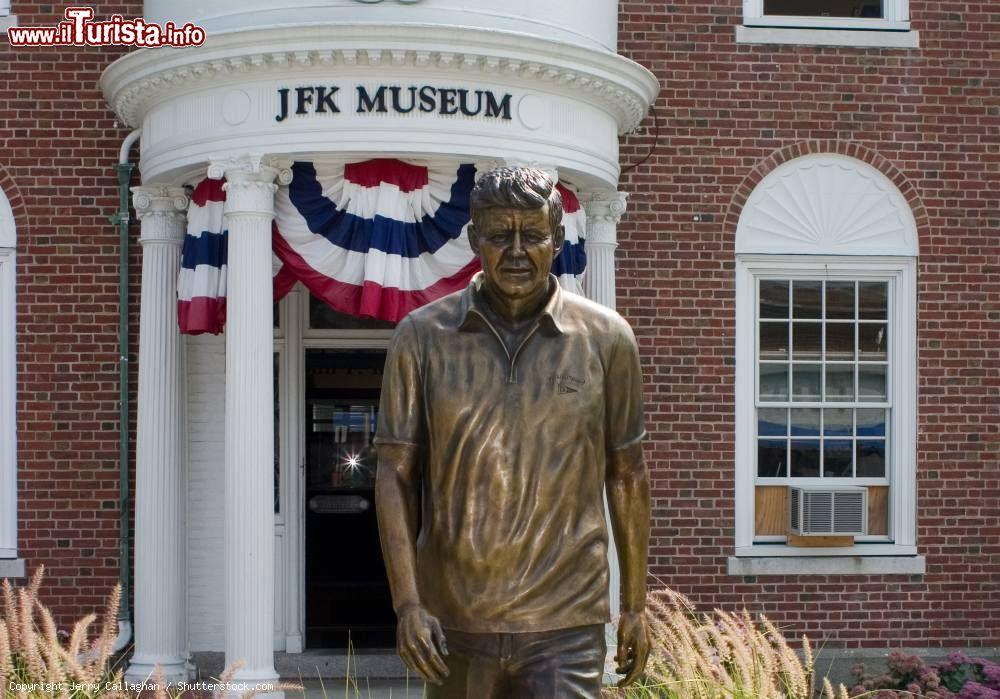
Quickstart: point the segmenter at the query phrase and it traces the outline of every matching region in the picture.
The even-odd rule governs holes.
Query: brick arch
[[[23,234],[27,227],[27,213],[23,198],[15,181],[3,163],[0,163],[0,195],[5,196],[9,203],[13,214],[15,226],[15,241],[19,238],[23,240]],[[17,231],[20,231],[22,235],[18,236]]]
[[[735,239],[737,225],[747,200],[764,177],[784,163],[806,155],[837,154],[854,158],[871,166],[887,177],[899,191],[911,209],[916,225],[918,241],[928,225],[928,215],[915,187],[893,163],[873,150],[854,142],[838,140],[816,140],[796,143],[775,151],[755,165],[738,186],[729,205],[724,222],[724,231]]]

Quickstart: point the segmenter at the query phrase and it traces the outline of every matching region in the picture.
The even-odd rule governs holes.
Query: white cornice
[[[118,116],[129,126],[139,125],[146,110],[171,92],[196,89],[222,78],[264,76],[299,67],[304,69],[364,65],[385,69],[398,67],[431,68],[443,75],[503,75],[533,83],[538,82],[581,93],[581,99],[599,104],[617,118],[619,133],[628,133],[637,127],[660,89],[656,77],[639,64],[618,55],[527,35],[462,27],[345,23],[333,25],[286,26],[216,35],[199,48],[176,49],[170,48],[140,49],[117,60],[106,69],[99,82],[106,98]]]

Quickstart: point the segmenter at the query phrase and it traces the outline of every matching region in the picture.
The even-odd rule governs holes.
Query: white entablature
[[[446,25],[421,26],[357,23],[265,28],[211,35],[202,47],[183,49],[142,49],[119,59],[106,70],[100,83],[109,102],[128,126],[142,126],[140,169],[145,183],[175,183],[203,169],[207,161],[256,151],[313,160],[326,154],[415,158],[446,157],[474,161],[493,157],[555,163],[582,185],[615,186],[619,175],[618,135],[635,129],[659,90],[655,77],[641,66],[614,53],[534,36]],[[394,87],[401,109],[372,109],[371,100],[384,87],[383,99],[391,100]],[[411,110],[413,88],[433,90],[434,100]],[[307,103],[297,103],[298,90],[310,90]],[[420,99],[432,92],[416,92]]]

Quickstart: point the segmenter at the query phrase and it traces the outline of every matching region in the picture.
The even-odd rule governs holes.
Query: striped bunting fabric
[[[274,300],[279,300],[298,281],[335,310],[355,316],[397,322],[415,308],[464,287],[480,265],[468,245],[469,195],[476,179],[473,165],[416,165],[393,159],[377,159],[337,166],[295,162],[291,185],[279,188],[275,196],[275,218],[272,233]],[[178,286],[178,318],[181,332],[188,334],[219,333],[224,329],[225,315],[227,233],[223,217],[225,194],[222,181],[205,179],[192,194]],[[582,294],[580,280],[586,264],[584,213],[573,190],[561,183],[557,186],[563,198],[566,242],[552,269],[565,289]]]

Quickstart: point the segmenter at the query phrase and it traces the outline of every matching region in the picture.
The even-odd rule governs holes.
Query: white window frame
[[[916,259],[908,257],[852,257],[846,256],[737,254],[736,275],[736,440],[735,444],[736,468],[736,557],[916,556]],[[886,469],[890,481],[889,536],[868,538],[849,547],[792,547],[781,543],[755,542],[754,488],[757,483],[755,438],[757,279],[761,277],[884,280],[889,282],[890,366],[889,387],[891,408]],[[817,481],[821,479],[781,479],[788,482]]]
[[[736,28],[736,43],[756,43],[890,47],[915,48],[919,45],[919,33],[910,30],[909,0],[883,0],[885,18],[873,18],[769,15],[764,14],[764,0],[743,0],[743,25]]]
[[[844,29],[906,31],[910,30],[908,0],[883,0],[885,18],[865,18],[808,16],[764,15],[764,0],[744,0],[744,25],[750,26],[790,27],[824,29]]]
[[[16,437],[16,338],[15,231],[13,213],[6,197],[0,191],[0,576],[9,575],[23,576],[23,562],[17,558],[17,460]]]

